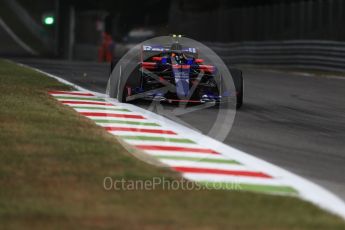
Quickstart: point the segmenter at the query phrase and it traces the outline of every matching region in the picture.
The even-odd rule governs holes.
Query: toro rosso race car
[[[236,98],[236,108],[241,108],[243,101],[243,80],[241,70],[231,68],[230,71],[235,88],[234,92],[230,92],[219,86],[216,81],[217,71],[217,67],[212,65],[205,64],[203,59],[198,58],[198,53],[196,48],[184,47],[178,42],[174,42],[170,47],[158,45],[142,45],[140,59],[137,67],[127,79],[122,92],[122,97],[118,98],[120,102],[128,102],[134,99],[139,98],[149,100],[165,102],[206,103],[212,102],[216,104],[220,104],[225,101],[227,97],[231,96]],[[114,68],[114,63],[112,63],[111,70]]]

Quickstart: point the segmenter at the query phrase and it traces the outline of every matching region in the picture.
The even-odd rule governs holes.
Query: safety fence
[[[228,64],[243,64],[270,65],[280,67],[285,67],[302,68],[333,71],[345,71],[345,42],[310,40],[290,40],[288,41],[277,41],[255,42],[223,43],[206,43]]]

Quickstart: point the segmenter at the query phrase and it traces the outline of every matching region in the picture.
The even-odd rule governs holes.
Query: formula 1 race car
[[[184,47],[178,42],[174,42],[170,47],[159,45],[142,45],[140,60],[137,67],[130,75],[126,81],[122,92],[122,96],[118,97],[120,102],[128,102],[138,97],[142,99],[155,101],[168,102],[205,103],[212,102],[216,104],[220,104],[226,100],[229,95],[236,96],[236,108],[240,108],[243,103],[243,83],[242,72],[237,69],[229,68],[235,88],[232,93],[221,87],[216,82],[215,77],[217,74],[217,67],[212,65],[205,64],[203,59],[198,58],[198,53],[196,48]],[[112,71],[116,63],[111,63],[111,71]]]

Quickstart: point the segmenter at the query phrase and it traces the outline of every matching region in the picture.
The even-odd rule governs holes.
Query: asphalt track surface
[[[245,104],[236,114],[235,120],[231,131],[224,141],[225,143],[263,159],[311,180],[323,186],[338,195],[345,201],[345,78],[308,76],[260,69],[243,69],[243,74],[245,81]],[[36,59],[17,59],[17,61],[58,76],[93,91],[104,93],[109,76],[109,65],[84,62],[72,62]],[[210,108],[183,115],[177,118],[182,122],[207,134],[218,112],[216,108]]]

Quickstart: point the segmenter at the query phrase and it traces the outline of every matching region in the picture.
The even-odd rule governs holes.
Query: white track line
[[[194,181],[201,182],[207,181],[220,182],[228,183],[230,182],[239,183],[243,183],[257,185],[271,185],[282,186],[287,185],[285,184],[287,183],[282,180],[276,179],[272,180],[272,179],[259,178],[255,178],[240,176],[220,175],[211,174],[203,173],[195,174],[197,173],[184,173],[183,176],[187,179]]]

